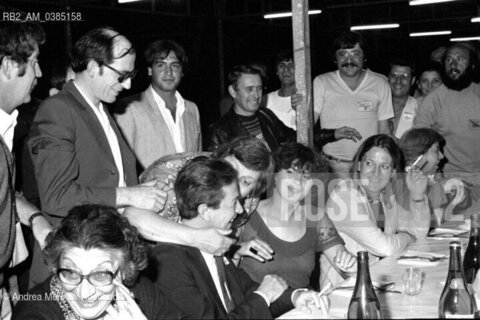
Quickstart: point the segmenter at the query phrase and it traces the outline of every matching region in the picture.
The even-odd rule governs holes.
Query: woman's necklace
[[[370,196],[367,192],[366,194],[368,202],[373,205],[377,205],[381,203],[383,200],[384,196],[384,192],[380,192],[378,196],[374,197]]]

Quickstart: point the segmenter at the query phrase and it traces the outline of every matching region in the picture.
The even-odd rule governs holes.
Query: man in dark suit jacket
[[[296,290],[289,289],[284,279],[276,275],[266,275],[260,284],[256,283],[242,269],[237,269],[231,260],[225,257],[215,257],[196,248],[165,243],[157,245],[152,252],[152,261],[149,273],[153,281],[168,295],[170,299],[187,317],[198,319],[229,318],[247,318],[251,319],[268,318],[282,314],[295,306],[308,308],[308,301],[320,307],[326,308],[326,299],[318,296],[316,292],[304,289]],[[193,228],[208,228],[213,227],[230,229],[237,214],[244,211],[238,201],[239,193],[235,169],[228,162],[204,157],[197,157],[179,171],[175,184],[178,208],[183,223]]]
[[[113,103],[120,92],[125,89],[129,89],[134,75],[135,52],[130,41],[111,28],[98,28],[87,33],[75,43],[72,54],[72,68],[76,74],[75,80],[69,82],[61,92],[43,102],[36,114],[27,143],[34,169],[42,208],[49,216],[50,221],[55,225],[64,217],[73,206],[85,203],[104,204],[119,208],[129,206],[152,210],[156,212],[161,210],[165,202],[165,192],[154,183],[137,186],[137,176],[134,157],[121,135],[116,125],[102,103]],[[34,258],[32,270],[36,272],[43,262]],[[38,279],[33,278],[31,282],[43,281],[47,274],[44,266],[45,273]]]
[[[20,23],[4,22],[0,23],[0,160],[0,298],[0,318],[11,316],[10,300],[4,284],[9,283],[8,277],[11,272],[10,267],[15,266],[25,259],[25,251],[18,245],[24,242],[18,221],[31,228],[36,239],[42,243],[48,233],[51,229],[48,223],[36,207],[27,202],[21,195],[15,193],[15,166],[13,152],[14,131],[16,126],[19,106],[31,100],[31,93],[42,73],[38,62],[39,48],[45,40],[45,34],[40,25],[30,22]],[[14,248],[18,250],[14,256]],[[10,291],[12,287],[10,281]]]

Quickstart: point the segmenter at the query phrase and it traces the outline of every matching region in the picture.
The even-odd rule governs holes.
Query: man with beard
[[[472,81],[472,72],[476,65],[476,56],[468,44],[458,43],[450,47],[445,54],[444,63],[445,70],[444,83],[424,98],[419,108],[414,123],[414,127],[430,127],[438,131],[446,139],[445,154],[448,161],[444,169],[444,173],[480,173],[480,86]]]
[[[324,129],[339,128],[345,126],[355,128],[360,135],[354,139],[350,137],[325,145],[322,154],[337,177],[342,178],[348,178],[354,154],[363,141],[373,135],[380,133],[390,134],[388,120],[394,116],[392,104],[391,90],[384,76],[363,68],[365,62],[366,42],[360,34],[348,31],[342,34],[335,39],[333,46],[334,59],[338,70],[319,75],[314,79],[313,88],[315,123],[320,116],[320,126]]]

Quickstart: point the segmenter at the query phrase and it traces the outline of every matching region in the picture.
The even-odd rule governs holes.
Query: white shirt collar
[[[152,92],[155,101],[172,137],[172,141],[174,145],[177,152],[185,152],[185,141],[183,124],[182,117],[185,110],[185,102],[184,100],[178,91],[175,91],[176,105],[175,121],[173,118],[170,111],[166,106],[165,101],[157,93],[150,84],[150,89]]]
[[[3,109],[0,109],[0,134],[3,138],[9,149],[11,152],[13,145],[13,141],[14,129],[17,123],[18,112],[19,111],[15,109],[11,114],[6,113]]]
[[[183,98],[180,93],[176,90],[175,92],[176,104],[176,119],[179,119],[178,115],[180,118],[183,114],[185,109],[185,102]],[[154,98],[157,103],[159,107],[164,109],[170,113],[170,112],[166,107],[165,103],[163,99],[154,89],[152,85],[150,85],[150,90],[152,91]]]

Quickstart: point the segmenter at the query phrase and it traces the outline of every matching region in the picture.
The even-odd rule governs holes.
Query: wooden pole
[[[309,10],[308,0],[291,0],[292,4],[292,13],[293,47],[295,66],[295,77],[297,92],[302,94],[304,98],[302,102],[297,108],[297,142],[298,142],[313,148],[313,118],[311,72],[310,45],[308,8]]]

